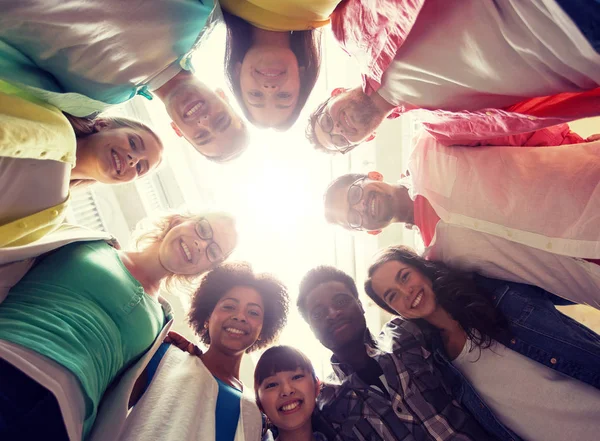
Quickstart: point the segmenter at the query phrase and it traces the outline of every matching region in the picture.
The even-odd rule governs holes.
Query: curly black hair
[[[251,347],[246,350],[247,353],[270,346],[274,342],[285,325],[287,320],[289,300],[287,288],[282,282],[269,273],[254,273],[250,264],[245,262],[231,262],[222,265],[210,271],[204,276],[192,297],[190,310],[188,314],[188,322],[204,344],[210,345],[210,336],[208,330],[204,328],[204,324],[209,318],[218,302],[228,291],[237,286],[244,286],[253,288],[261,295],[264,306],[264,317],[261,335],[261,340],[257,340]]]
[[[505,318],[494,306],[489,295],[476,284],[473,273],[453,269],[441,262],[428,261],[407,246],[391,246],[379,252],[374,261],[368,269],[368,276],[365,285],[366,294],[380,307],[393,315],[398,314],[376,294],[372,285],[372,278],[375,272],[384,264],[391,261],[398,261],[412,266],[432,281],[432,288],[438,302],[461,326],[475,345],[484,349],[490,346],[493,339],[502,341],[508,331],[508,324]]]
[[[331,282],[339,282],[343,284],[357,300],[358,298],[358,291],[354,280],[346,273],[334,267],[322,265],[312,269],[305,275],[300,284],[299,293],[297,300],[297,307],[304,320],[308,322],[308,315],[306,309],[306,303],[308,295],[318,286],[324,283]]]

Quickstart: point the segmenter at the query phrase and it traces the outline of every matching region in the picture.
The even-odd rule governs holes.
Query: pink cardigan
[[[418,110],[427,131],[445,145],[474,143],[481,139],[525,133],[582,118],[600,115],[600,88],[582,93],[565,93],[549,97],[532,98],[503,109],[485,109],[483,104],[480,112],[451,112],[440,110]],[[363,90],[369,95],[380,88],[383,75],[411,31],[426,0],[345,0],[338,5],[331,17],[331,25],[334,36],[343,49],[357,60],[360,66],[363,82]],[[401,111],[394,113],[392,117],[399,115]]]

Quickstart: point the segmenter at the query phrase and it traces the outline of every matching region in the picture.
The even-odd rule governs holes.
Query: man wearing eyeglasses
[[[325,194],[325,215],[328,221],[350,230],[362,230],[375,235],[392,223],[414,224],[418,229],[426,247],[424,254],[427,258],[470,270],[476,270],[485,276],[535,285],[576,303],[585,303],[600,308],[600,164],[600,141],[583,142],[575,146],[522,147],[492,146],[474,149],[462,147],[445,147],[428,134],[423,134],[418,140],[409,160],[406,174],[398,184],[385,183],[381,174],[373,172],[366,175],[352,174],[341,176],[331,183]]]
[[[576,7],[566,0],[531,2],[465,0],[451,5],[445,0],[411,1],[387,0],[363,1],[352,0],[341,3],[331,17],[333,34],[342,47],[357,60],[362,76],[362,87],[337,91],[311,115],[307,136],[316,149],[331,153],[345,153],[372,136],[373,132],[395,106],[400,113],[420,108],[419,119],[425,119],[428,131],[448,145],[467,144],[483,138],[524,133],[585,117],[598,115],[600,92],[600,62],[597,39],[600,7],[597,1],[580,1]],[[368,125],[362,122],[370,112]]]

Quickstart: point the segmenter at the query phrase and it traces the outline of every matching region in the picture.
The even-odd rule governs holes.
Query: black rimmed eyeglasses
[[[317,115],[316,120],[322,131],[330,136],[331,143],[332,143],[336,150],[342,154],[346,154],[359,144],[352,144],[347,138],[342,135],[338,134],[332,134],[334,127],[334,123],[333,119],[325,109],[324,109]]]
[[[352,229],[358,230],[362,230],[363,220],[361,213],[357,210],[352,207],[361,202],[364,194],[363,185],[366,177],[361,177],[352,183],[348,190],[347,195],[347,199],[349,207],[347,218],[348,224]]]

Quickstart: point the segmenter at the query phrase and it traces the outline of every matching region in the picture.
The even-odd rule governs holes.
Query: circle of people
[[[148,0],[136,2],[109,0],[4,0],[0,10],[0,440],[306,440],[595,440],[600,432],[600,336],[559,312],[555,305],[580,304],[600,308],[600,136],[584,138],[570,130],[567,122],[600,114],[600,5],[594,0],[495,1],[399,0]],[[121,250],[110,234],[64,223],[72,187],[130,182],[156,170],[168,148],[146,123],[101,113],[138,95],[161,100],[175,129],[200,155],[224,165],[245,152],[248,125],[285,131],[295,124],[317,80],[321,63],[321,34],[325,26],[357,64],[363,83],[351,89],[336,89],[310,116],[306,136],[317,150],[341,155],[371,140],[382,120],[410,112],[419,115],[423,131],[414,142],[402,181],[390,184],[378,173],[340,175],[326,188],[323,211],[328,222],[350,230],[376,234],[394,222],[417,229],[426,247],[423,254],[401,245],[380,250],[369,267],[363,292],[377,305],[394,316],[377,337],[368,330],[355,281],[337,268],[322,265],[309,271],[300,284],[297,308],[321,344],[332,351],[332,377],[318,380],[310,359],[292,346],[272,346],[286,322],[289,307],[288,288],[273,275],[257,273],[245,262],[224,263],[237,245],[236,221],[227,213],[173,213],[155,220],[138,234],[135,249]],[[226,24],[225,77],[244,115],[236,115],[223,91],[213,91],[191,67],[191,57],[220,22]],[[159,292],[176,288],[192,292],[188,321],[207,351],[169,330],[174,318]],[[255,368],[253,391],[240,382],[240,364],[246,353],[267,348]]]

